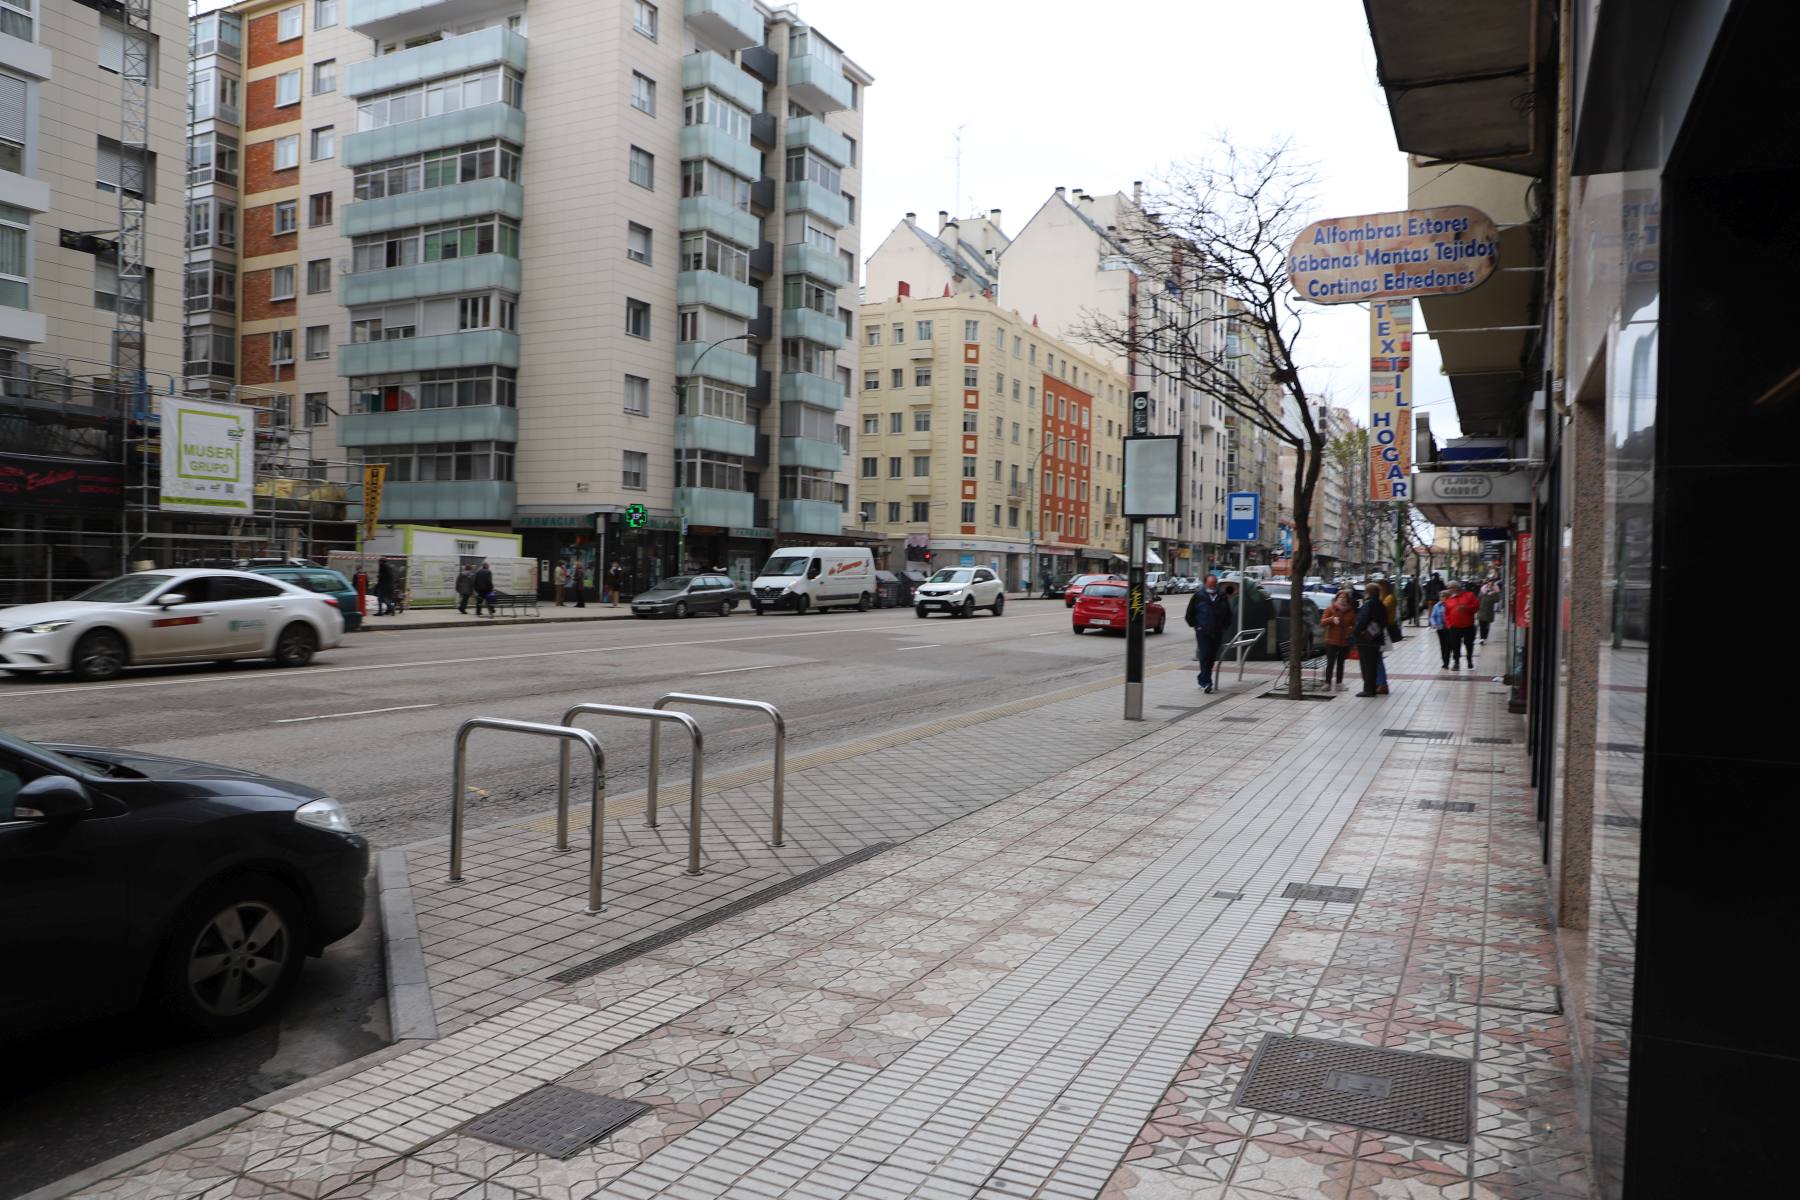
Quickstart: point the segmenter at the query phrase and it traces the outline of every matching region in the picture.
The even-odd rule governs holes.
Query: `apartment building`
[[[1029,318],[977,295],[913,296],[910,281],[896,280],[896,295],[861,306],[857,463],[858,523],[881,534],[890,567],[934,565],[989,565],[1014,589],[1036,585],[1045,575],[1108,568],[1124,548],[1125,525],[1120,515],[1120,455],[1129,387],[1127,378],[1091,353],[1050,336]]]
[[[897,296],[899,283],[906,282],[913,293],[923,298],[946,294],[987,297],[999,301],[999,259],[1011,242],[1001,228],[1002,210],[993,208],[984,216],[959,221],[944,210],[938,211],[936,235],[919,226],[916,213],[908,212],[870,256],[866,265],[865,294],[872,297]]]
[[[844,410],[855,368],[854,313],[840,294],[856,280],[862,92],[873,80],[793,10],[738,0],[601,4],[572,0],[348,0],[344,20],[371,51],[342,69],[340,89],[355,105],[354,127],[338,143],[352,180],[337,221],[349,240],[348,271],[336,280],[350,333],[335,362],[347,408],[336,434],[353,461],[388,463],[382,518],[524,530],[528,556],[601,568],[617,558],[635,585],[690,566],[721,567],[746,580],[777,540],[823,541],[841,535],[849,503]]]

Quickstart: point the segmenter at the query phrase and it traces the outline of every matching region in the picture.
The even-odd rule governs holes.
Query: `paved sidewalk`
[[[442,848],[408,851],[420,933],[444,1036],[318,1087],[276,1097],[260,1112],[87,1188],[82,1196],[315,1198],[864,1197],[975,1198],[1584,1197],[1566,1038],[1518,731],[1499,687],[1431,673],[1436,653],[1419,639],[1396,648],[1392,697],[1295,704],[1261,697],[1267,678],[1202,699],[1185,669],[1149,681],[1149,712],[1167,719],[1124,728],[1116,688],[1086,691],[796,761],[788,788],[792,846],[775,851],[759,838],[767,784],[740,777],[708,797],[707,873],[683,877],[674,805],[655,836],[620,802],[605,914],[582,914],[579,855],[556,855],[541,820],[472,839],[463,885],[441,885]],[[1301,1035],[1337,1045],[1417,1051],[1469,1081],[1452,1102],[1471,1127],[1450,1142],[1277,1113],[1290,1100],[1237,1101],[1252,1059],[1271,1035]],[[462,1124],[548,1084],[647,1104],[648,1113],[564,1159],[475,1138]],[[902,844],[601,970],[581,964],[645,934],[678,930],[698,912],[883,840]],[[1294,884],[1357,890],[1290,899]],[[1349,1091],[1363,1095],[1381,1080],[1351,1071]]]

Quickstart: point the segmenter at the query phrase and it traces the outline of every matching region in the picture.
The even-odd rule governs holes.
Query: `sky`
[[[875,77],[864,103],[862,214],[864,255],[871,253],[908,210],[934,231],[940,208],[962,216],[1003,209],[1002,228],[1016,233],[1058,185],[1098,194],[1129,189],[1135,179],[1151,184],[1174,162],[1201,155],[1221,134],[1244,146],[1289,139],[1320,175],[1317,218],[1406,208],[1406,158],[1396,147],[1361,6],[1344,0],[1102,0],[915,0],[899,5],[863,0],[798,0],[797,13]],[[1318,306],[1306,325],[1312,371],[1306,381],[1367,422],[1368,324],[1366,307]],[[1455,418],[1431,339],[1415,337],[1414,394],[1437,428]],[[961,195],[956,193],[958,128],[961,132]],[[1005,297],[1008,306],[1029,307],[1028,297]]]

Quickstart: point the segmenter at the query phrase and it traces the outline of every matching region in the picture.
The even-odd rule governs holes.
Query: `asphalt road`
[[[248,664],[145,670],[102,685],[30,678],[0,681],[0,728],[24,738],[121,746],[253,768],[327,789],[343,803],[355,827],[380,849],[447,832],[451,737],[460,720],[478,715],[550,722],[578,701],[644,705],[673,690],[773,701],[785,714],[792,751],[803,751],[1122,673],[1122,638],[1073,635],[1061,601],[1010,602],[1003,617],[917,619],[910,610],[489,627],[355,635],[302,671]],[[135,1017],[63,1032],[12,1051],[0,1087],[0,1197],[12,1197],[223,1109],[376,1049],[387,1040],[378,928],[372,911],[362,931],[310,965],[294,1002],[278,1024],[231,1039],[205,1043],[173,1039]],[[469,783],[486,791],[468,810],[471,827],[541,814],[553,806],[554,750],[538,740],[477,735],[470,752]],[[769,729],[761,717],[717,712],[703,716],[709,773],[767,759]],[[646,732],[639,721],[595,723],[607,752],[609,793],[629,792],[643,784]],[[1150,664],[1192,658],[1176,598],[1167,636],[1149,640]],[[666,774],[682,759],[680,738],[663,738]]]

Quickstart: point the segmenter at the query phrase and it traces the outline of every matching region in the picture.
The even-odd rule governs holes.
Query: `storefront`
[[[747,588],[769,556],[774,546],[774,533],[771,529],[756,527],[725,527],[690,525],[686,540],[687,572],[707,571],[727,574],[740,588]]]

